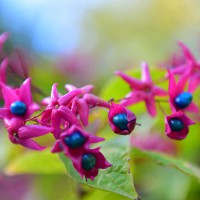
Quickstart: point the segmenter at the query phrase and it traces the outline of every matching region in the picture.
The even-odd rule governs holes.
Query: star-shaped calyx
[[[147,63],[142,63],[141,67],[142,69],[142,79],[140,80],[133,78],[122,72],[118,71],[115,74],[119,76],[129,84],[132,90],[126,97],[126,98],[121,101],[121,105],[126,106],[132,105],[137,103],[141,101],[143,101],[145,102],[148,113],[153,117],[156,116],[156,107],[155,96],[163,96],[167,95],[167,92],[161,88],[155,85],[152,80],[150,75],[149,68]]]

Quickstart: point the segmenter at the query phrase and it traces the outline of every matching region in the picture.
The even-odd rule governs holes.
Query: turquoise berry
[[[192,101],[193,97],[191,93],[187,92],[182,92],[184,93],[179,94],[175,99],[174,101],[176,106],[180,109],[183,109],[188,107]]]
[[[169,125],[172,131],[176,131],[179,132],[179,131],[183,130],[184,126],[183,121],[182,123],[181,119],[177,118],[173,118],[169,120]]]
[[[85,170],[89,170],[93,169],[96,163],[96,158],[93,154],[89,153],[86,153],[82,155],[82,161],[81,165],[82,163],[82,168]]]
[[[78,132],[75,132],[70,135],[65,137],[64,140],[65,144],[69,147],[73,149],[75,149],[81,147],[84,143],[86,139],[81,133],[77,131]]]
[[[10,110],[12,114],[19,115],[20,116],[26,113],[27,108],[25,103],[20,101],[16,101],[12,103],[10,107]]]
[[[113,123],[121,130],[127,130],[128,129],[127,126],[128,122],[126,114],[122,113],[120,114],[118,114],[113,117]]]

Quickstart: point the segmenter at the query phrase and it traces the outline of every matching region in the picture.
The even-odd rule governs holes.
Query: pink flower
[[[73,125],[68,129],[64,130],[60,136],[59,140],[57,140],[52,150],[53,153],[64,151],[65,155],[66,155],[71,158],[72,157],[78,157],[86,150],[84,149],[88,149],[92,143],[97,143],[103,141],[104,141],[104,139],[91,134],[85,131],[80,127],[75,125]]]
[[[136,122],[136,117],[133,112],[132,112],[124,107],[124,106],[116,104],[113,102],[111,102],[111,106],[108,114],[108,118],[110,126],[115,133],[123,135],[127,135],[131,133],[135,126]]]
[[[43,147],[38,144],[33,140],[31,139],[33,138],[41,136],[51,132],[53,128],[44,126],[36,125],[25,125],[24,120],[18,117],[14,117],[13,119],[7,120],[4,121],[6,128],[9,134],[9,138],[11,142],[15,144],[19,144],[25,147],[35,150],[42,150],[46,147]]]
[[[50,124],[54,128],[53,133],[55,138],[58,139],[62,126],[65,130],[65,128],[75,124],[80,126],[80,123],[75,114],[68,108],[73,99],[75,98],[83,92],[79,89],[77,89],[68,93],[64,95],[63,96],[58,93],[57,88],[57,84],[52,85],[51,97],[47,99],[47,97],[43,103],[47,103],[48,104],[45,110],[42,115],[41,120],[41,124],[49,126]]]
[[[142,70],[142,80],[139,80],[129,76],[121,72],[117,71],[116,74],[118,75],[127,82],[130,86],[132,90],[126,97],[125,99],[121,101],[121,103],[123,106],[127,106],[132,105],[141,101],[145,101],[146,107],[149,114],[154,117],[155,115],[156,117],[156,111],[155,96],[164,96],[168,93],[167,92],[155,85],[154,85],[150,76],[149,69],[147,63],[143,63],[141,66]]]
[[[189,83],[189,87],[188,87],[191,92],[192,92],[197,88],[200,83],[200,65],[199,61],[197,61],[191,52],[185,44],[181,42],[179,42],[179,46],[181,47],[186,60],[186,63],[177,67],[173,69],[172,68],[172,73],[175,74],[181,75],[185,73],[185,71],[189,71],[190,80]]]
[[[166,134],[169,138],[177,140],[181,140],[185,138],[186,138],[187,135],[189,131],[189,126],[195,123],[184,114],[180,111],[173,113],[170,115],[165,117],[165,130]]]
[[[88,178],[92,180],[98,175],[98,170],[101,169],[105,169],[112,166],[105,158],[103,154],[99,151],[100,149],[101,148],[98,148],[94,149],[85,149],[85,152],[81,152],[83,153],[82,156],[72,160],[73,165],[83,179],[83,177],[85,177],[87,181]]]
[[[39,109],[39,107],[36,103],[32,102],[31,87],[31,79],[29,78],[27,78],[23,83],[20,88],[18,88],[14,89],[6,85],[3,85],[2,87],[2,91],[4,102],[4,107],[2,108],[0,108],[0,118],[7,119],[7,120],[13,118],[17,117],[17,118],[26,120],[27,119],[30,117],[33,112]]]
[[[169,95],[170,99],[169,100],[172,111],[175,112],[179,110],[186,111],[194,112],[198,112],[198,108],[192,101],[193,98],[192,93],[190,90],[186,91],[184,91],[189,77],[189,71],[187,71],[180,77],[179,81],[176,82],[176,81],[173,74],[170,70],[168,70],[169,78]]]
[[[95,107],[95,106],[108,108],[110,107],[109,103],[92,94],[88,94],[93,90],[94,87],[91,85],[87,85],[81,88],[82,94],[80,97],[77,97],[72,101],[71,106],[70,105],[72,111],[76,114],[78,114],[83,125],[86,126],[88,125],[89,111],[91,107]],[[66,84],[65,87],[69,92],[76,90],[78,89],[74,86],[69,84]]]

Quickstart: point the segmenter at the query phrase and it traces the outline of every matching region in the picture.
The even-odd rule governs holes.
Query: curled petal
[[[21,126],[23,127],[19,128],[18,132],[18,136],[19,138],[24,140],[25,139],[33,138],[41,136],[51,132],[53,130],[51,129],[53,128],[39,125],[24,125],[26,126]]]
[[[108,108],[110,108],[110,106],[108,102],[103,100],[92,94],[85,94],[83,98],[84,98],[84,99],[87,103],[88,104],[92,105],[93,106],[98,106]]]
[[[60,132],[61,118],[59,113],[58,110],[54,109],[52,112],[52,118],[51,116],[53,130],[53,134],[56,139],[60,138],[59,137]]]
[[[59,103],[61,105],[68,105],[74,98],[82,93],[81,89],[77,89],[75,90],[74,90],[66,94],[61,97],[60,96]]]
[[[41,146],[33,140],[31,139],[22,139],[24,140],[20,139],[18,140],[18,144],[19,144],[27,148],[30,148],[31,149],[40,151],[45,149],[46,147]]]
[[[89,107],[85,100],[80,98],[77,102],[78,112],[78,113],[80,117],[80,119],[84,126],[87,126],[88,124],[89,111]]]
[[[77,89],[76,87],[70,84],[66,84],[65,87],[65,89],[69,92],[70,92]]]
[[[70,123],[72,126],[73,124],[76,125],[80,126],[80,123],[77,118],[76,115],[73,114],[71,110],[64,106],[60,106],[60,109],[59,107],[58,112],[61,118],[62,118],[66,121]]]

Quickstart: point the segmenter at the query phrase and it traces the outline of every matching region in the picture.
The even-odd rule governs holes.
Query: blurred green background
[[[58,1],[50,0],[0,0],[0,32],[9,32],[9,39],[5,45],[5,51],[9,54],[18,48],[25,58],[34,85],[39,88],[44,94],[49,95],[53,83],[59,83],[59,90],[64,92],[64,84],[69,83],[79,86],[87,84],[95,84],[95,93],[99,93],[104,86],[114,75],[114,70],[127,70],[139,67],[142,61],[148,62],[150,67],[154,67],[168,60],[171,55],[179,50],[177,41],[183,41],[199,59],[200,45],[200,0],[142,0],[84,0],[62,0]],[[28,171],[39,175],[19,175],[21,170],[17,170],[15,178],[4,174],[4,170],[21,155],[28,151],[9,143],[6,133],[0,135],[1,147],[0,156],[1,160],[0,191],[0,200],[55,200],[95,199],[100,195],[106,198],[105,192],[94,191],[87,193],[91,188],[81,188],[63,174],[64,168],[60,164],[51,170],[46,170],[53,166],[46,166],[43,170],[33,169]],[[172,170],[167,171],[160,167],[139,163],[136,167],[135,180],[136,188],[145,199],[158,200],[162,199],[171,200],[199,200],[200,190],[198,183],[183,175]],[[183,150],[182,156],[190,159],[200,165],[200,162],[193,150],[199,150],[198,141],[199,137],[193,136],[189,143],[184,142],[189,152]],[[112,200],[121,198],[111,196]],[[40,167],[40,163],[35,163],[36,166]],[[155,182],[154,174],[158,175]],[[11,77],[11,82],[15,82],[15,80]]]

